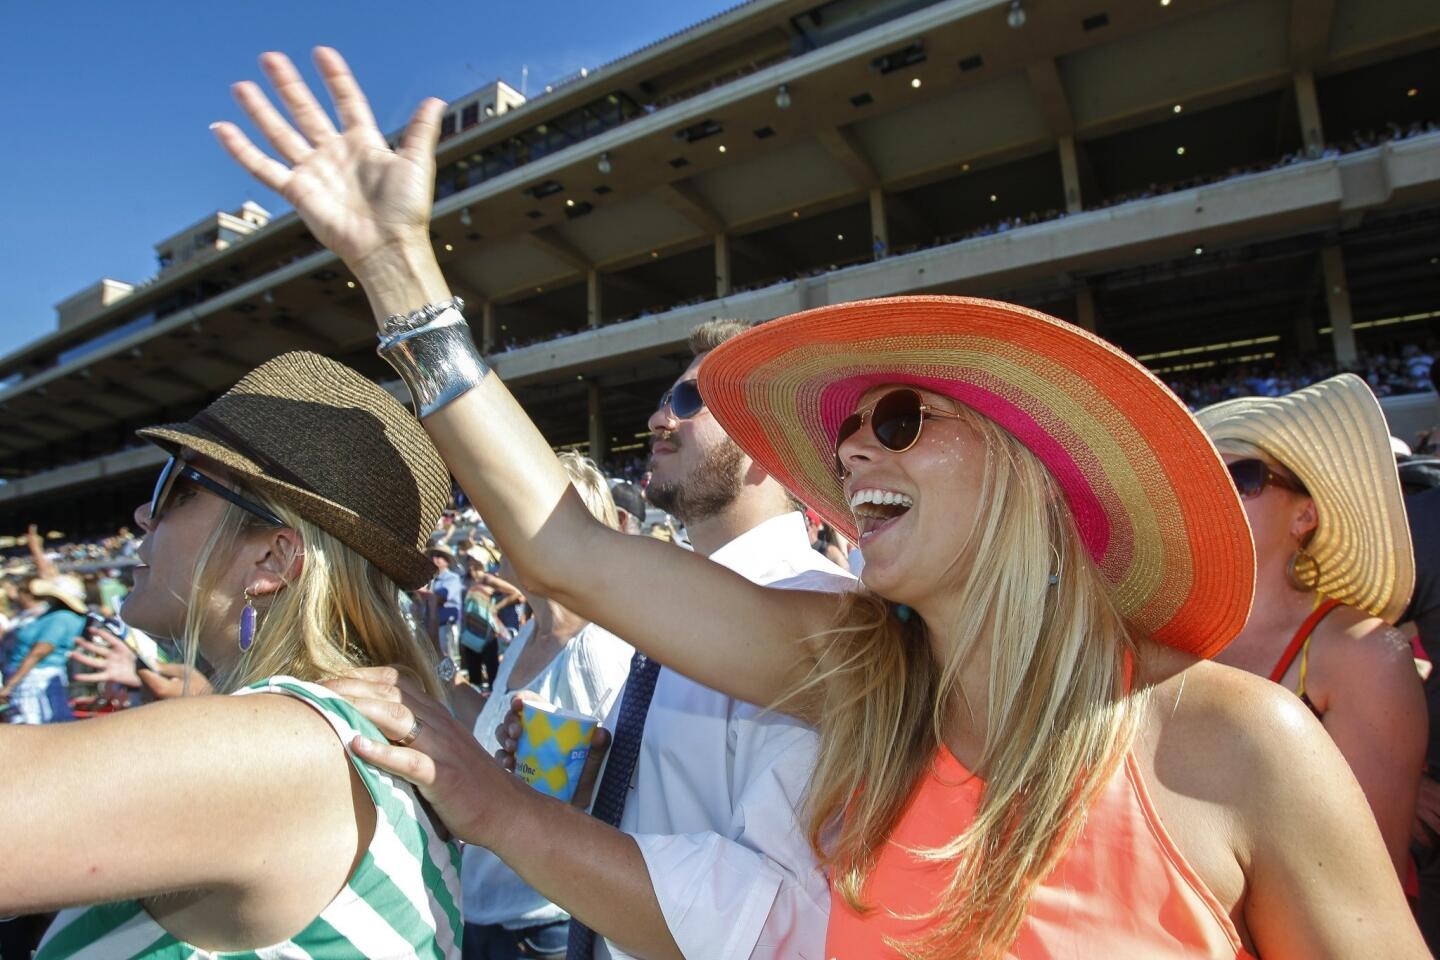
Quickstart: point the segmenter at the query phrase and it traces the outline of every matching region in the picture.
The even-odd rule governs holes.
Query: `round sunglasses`
[[[698,382],[692,379],[679,382],[663,394],[657,409],[664,411],[668,405],[671,416],[678,421],[692,418],[704,409],[705,405],[698,388]]]
[[[152,523],[159,520],[175,488],[181,480],[193,483],[277,527],[287,526],[286,522],[267,509],[243,497],[216,481],[201,473],[179,457],[171,456],[162,468],[155,485],[150,503],[149,516]]]
[[[1241,497],[1247,499],[1258,497],[1264,490],[1266,486],[1274,486],[1300,493],[1308,493],[1303,485],[1280,474],[1273,470],[1263,461],[1257,458],[1246,458],[1227,464],[1227,469]]]
[[[906,388],[892,391],[883,395],[869,411],[852,414],[841,423],[835,442],[834,467],[838,476],[843,480],[849,473],[840,456],[839,447],[868,421],[876,440],[886,449],[895,453],[902,453],[912,448],[919,439],[924,421],[929,418],[948,419],[959,419],[962,415],[933,408],[926,404],[916,390]]]

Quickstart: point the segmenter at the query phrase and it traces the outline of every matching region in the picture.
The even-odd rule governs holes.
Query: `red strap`
[[[1326,600],[1309,615],[1302,623],[1269,676],[1273,682],[1280,683],[1304,644],[1320,621],[1332,610],[1340,605],[1340,601],[1332,598]]]

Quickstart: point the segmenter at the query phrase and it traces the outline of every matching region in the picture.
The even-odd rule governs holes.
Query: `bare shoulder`
[[[1147,724],[1166,774],[1237,813],[1247,819],[1275,798],[1297,790],[1310,791],[1316,761],[1327,767],[1330,755],[1339,756],[1322,726],[1298,698],[1278,685],[1242,670],[1168,651],[1152,660],[1150,713]]]
[[[1342,684],[1350,680],[1419,683],[1411,645],[1405,635],[1382,620],[1352,608],[1339,608],[1327,617],[1316,632],[1316,643],[1312,644],[1311,662],[1318,679],[1323,678],[1329,682]]]

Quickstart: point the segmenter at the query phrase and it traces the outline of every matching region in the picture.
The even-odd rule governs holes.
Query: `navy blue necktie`
[[[645,723],[661,664],[638,652],[633,657],[605,769],[592,808],[592,816],[611,826],[619,826],[638,757]],[[592,960],[595,936],[594,932],[573,917],[569,925],[566,960]]]

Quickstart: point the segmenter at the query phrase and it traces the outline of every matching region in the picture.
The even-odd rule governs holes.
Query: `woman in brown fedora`
[[[1258,564],[1256,599],[1245,627],[1217,659],[1276,682],[1293,691],[1320,720],[1335,741],[1364,790],[1400,877],[1410,873],[1409,847],[1427,739],[1428,722],[1424,692],[1409,643],[1392,626],[1406,609],[1415,581],[1415,567],[1403,497],[1382,409],[1364,380],[1352,374],[1342,374],[1280,398],[1240,398],[1207,407],[1196,416],[1218,447],[1241,495],[1254,537]]]
[[[437,266],[428,230],[441,103],[425,102],[392,152],[342,59],[323,47],[315,56],[344,126],[337,131],[286,58],[268,53],[261,61],[297,126],[291,126],[252,83],[236,86],[237,99],[285,162],[265,156],[234,124],[216,125],[219,141],[246,169],[292,202],[314,235],[340,256],[365,288],[381,326],[380,352],[406,381],[425,427],[527,587],[564,603],[661,662],[744,701],[773,704],[819,726],[819,754],[808,797],[810,839],[833,887],[828,934],[771,956],[992,958],[1426,956],[1358,787],[1325,732],[1294,698],[1247,674],[1207,662],[1243,625],[1253,591],[1254,555],[1242,507],[1219,458],[1181,403],[1132,359],[1073,326],[1009,304],[941,296],[837,305],[760,325],[707,354],[694,398],[761,468],[862,544],[866,588],[848,598],[762,588],[696,555],[606,529],[588,514],[540,433],[483,361]],[[416,781],[459,837],[491,849],[537,889],[629,955],[679,956],[637,840],[598,821],[602,800],[625,801],[628,777],[602,778],[594,820],[504,774],[440,705],[384,668],[338,685],[392,738],[422,730],[404,746],[358,737],[355,751]],[[689,909],[711,914],[718,948],[739,918],[707,890]],[[635,605],[627,584],[646,582],[651,602]],[[618,731],[608,764],[627,754]],[[571,956],[593,955],[573,938]]]
[[[191,696],[124,711],[104,719],[30,731],[0,729],[1,821],[8,826],[4,869],[0,871],[0,915],[95,904],[61,911],[39,948],[39,958],[214,956],[213,951],[271,958],[458,957],[460,933],[458,851],[437,829],[409,785],[349,756],[344,744],[371,724],[317,682],[367,664],[394,663],[432,694],[443,697],[434,655],[401,613],[400,591],[422,585],[432,569],[423,547],[449,495],[449,477],[423,430],[387,393],[347,368],[315,354],[293,353],[263,364],[191,420],[139,432],[170,453],[148,503],[135,510],[144,538],[123,615],[140,630],[180,640],[192,665],[201,660],[223,696]]]

